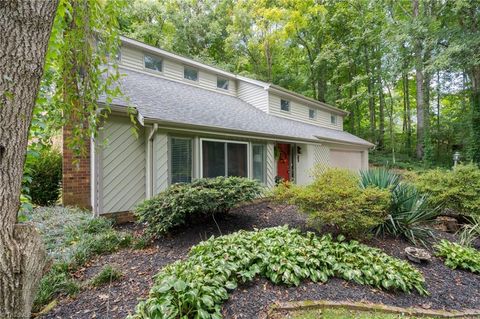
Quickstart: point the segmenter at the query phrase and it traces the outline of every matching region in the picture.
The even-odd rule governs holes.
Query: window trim
[[[192,82],[197,83],[199,82],[200,74],[199,70],[198,68],[187,65],[183,65],[183,80],[186,80]],[[198,73],[197,74],[196,80],[193,80],[185,77],[185,70],[188,68],[194,70]]]
[[[214,142],[219,142],[224,143],[225,161],[225,173],[224,177],[228,177],[228,160],[227,147],[228,143],[238,144],[242,144],[247,145],[246,149],[247,153],[247,174],[246,178],[251,178],[251,168],[250,159],[251,157],[250,142],[244,141],[228,140],[220,139],[204,138],[200,138],[200,145],[199,149],[200,157],[199,168],[200,178],[204,178],[203,169],[203,141]]]
[[[317,113],[318,115],[317,109],[311,108],[309,108],[309,119],[312,120],[316,120],[317,118]],[[310,116],[310,111],[313,111],[313,117]]]
[[[337,125],[338,122],[337,115],[333,114],[329,114],[331,115],[330,124],[335,125]]]
[[[263,148],[263,160],[264,158],[263,167],[263,180],[259,182],[265,185],[267,184],[267,178],[268,180],[267,173],[267,143],[254,142],[250,143],[250,144],[251,152],[250,150],[251,156],[251,176],[250,178],[255,180],[254,176],[253,175],[253,163],[254,165],[253,150],[254,146],[262,146]]]
[[[222,77],[217,75],[216,77],[217,79],[217,83],[216,88],[223,91],[229,91],[230,85],[230,79],[226,78],[227,77]],[[220,87],[218,86],[218,82],[219,80],[223,80],[227,81],[227,86],[226,88]]]
[[[147,72],[149,72],[159,74],[163,74],[164,72],[164,60],[163,58],[156,55],[148,54],[149,53],[144,53],[143,56],[143,69]],[[157,59],[161,61],[161,71],[156,70],[152,69],[146,67],[145,63],[145,59],[147,55],[153,58]]]
[[[291,101],[286,99],[280,98],[280,111],[290,113],[291,111]],[[288,102],[288,110],[284,110],[282,107],[282,101],[284,101]]]
[[[173,176],[172,171],[172,139],[174,139],[189,140],[191,144],[191,150],[192,154],[191,163],[191,182],[195,179],[194,174],[195,149],[195,147],[194,138],[185,136],[170,135],[168,138],[168,185],[173,185],[172,180]]]

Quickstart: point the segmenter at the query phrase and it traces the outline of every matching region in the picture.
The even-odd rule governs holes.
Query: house
[[[174,183],[187,182],[199,177],[242,176],[257,179],[271,188],[279,178],[299,184],[307,184],[312,180],[311,173],[314,166],[321,164],[358,170],[368,167],[368,150],[372,144],[343,130],[343,121],[348,112],[272,84],[244,77],[157,48],[123,36],[119,60],[119,69],[123,75],[120,85],[125,97],[115,99],[111,104],[111,113],[103,124],[96,139],[90,142],[90,155],[73,163],[71,151],[64,147],[63,204],[90,207],[97,214],[127,212],[144,199],[152,197]],[[131,133],[132,123],[127,113],[128,105],[135,107],[138,137]],[[100,108],[106,104],[99,100]],[[64,129],[65,137],[70,133]]]

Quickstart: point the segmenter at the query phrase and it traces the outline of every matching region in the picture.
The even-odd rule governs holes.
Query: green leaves
[[[307,214],[314,227],[320,229],[325,225],[332,225],[338,228],[342,233],[347,234],[354,238],[363,238],[371,235],[371,229],[381,224],[387,218],[391,196],[390,191],[370,186],[360,187],[358,177],[347,170],[329,168],[319,173],[312,184],[307,186],[281,185],[274,192],[278,201],[285,201],[296,205]]]
[[[446,240],[442,240],[439,244],[435,246],[437,256],[444,257],[445,259],[445,265],[453,269],[459,268],[470,271],[476,273],[480,273],[480,252],[474,248],[470,247],[462,246],[456,243],[453,243]]]
[[[241,231],[228,235],[209,239],[193,247],[187,259],[168,265],[155,276],[155,284],[150,293],[150,297],[139,304],[132,319],[149,318],[221,318],[221,305],[228,297],[228,290],[236,289],[238,282],[251,281],[258,275],[265,277],[275,283],[282,283],[288,285],[298,285],[305,279],[324,282],[334,276],[359,283],[381,288],[409,292],[416,290],[421,294],[426,294],[423,277],[418,271],[407,263],[389,256],[379,250],[351,241],[334,241],[331,236],[318,237],[312,233],[302,234],[300,231],[283,226],[254,231]]]
[[[251,201],[262,194],[263,188],[259,182],[245,178],[233,177],[218,177],[211,179],[198,179],[189,184],[177,184],[173,185],[163,192],[159,194],[154,198],[145,201],[136,208],[135,213],[140,223],[146,223],[147,227],[146,232],[150,235],[157,236],[165,233],[174,227],[184,224],[188,215],[202,215],[226,212],[239,203]]]

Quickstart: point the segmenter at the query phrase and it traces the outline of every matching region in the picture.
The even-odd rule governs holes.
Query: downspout
[[[151,131],[148,137],[148,150],[147,157],[148,155],[147,176],[147,199],[151,198],[153,195],[153,185],[154,169],[154,165],[153,161],[154,159],[153,143],[158,129],[158,124],[154,123]]]

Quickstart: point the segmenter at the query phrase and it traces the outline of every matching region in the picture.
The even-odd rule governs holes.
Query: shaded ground
[[[368,301],[399,306],[412,306],[441,309],[463,309],[480,307],[480,276],[457,270],[451,270],[444,266],[441,260],[435,258],[429,265],[419,266],[425,277],[427,290],[432,294],[428,297],[422,297],[417,294],[389,293],[376,289],[351,283],[338,279],[331,279],[325,284],[306,282],[297,287],[274,286],[264,279],[259,278],[248,284],[241,286],[231,294],[230,299],[223,305],[224,318],[258,318],[264,315],[269,305],[276,301],[311,300],[318,299]],[[56,308],[41,318],[122,318],[133,312],[138,300],[147,296],[152,283],[152,276],[165,265],[186,256],[190,247],[211,236],[220,234],[213,219],[209,218],[172,235],[157,241],[153,247],[143,250],[125,250],[111,255],[103,256],[93,260],[75,275],[83,280],[93,277],[106,263],[116,264],[125,274],[120,281],[95,289],[86,289],[75,297],[61,300]],[[306,230],[305,219],[291,206],[276,205],[265,202],[246,206],[236,209],[224,216],[215,216],[222,234],[244,229],[262,228],[287,224]],[[369,244],[381,248],[389,254],[404,259],[403,249],[408,244],[400,240],[399,239],[372,240]],[[131,231],[137,231],[134,226]]]

